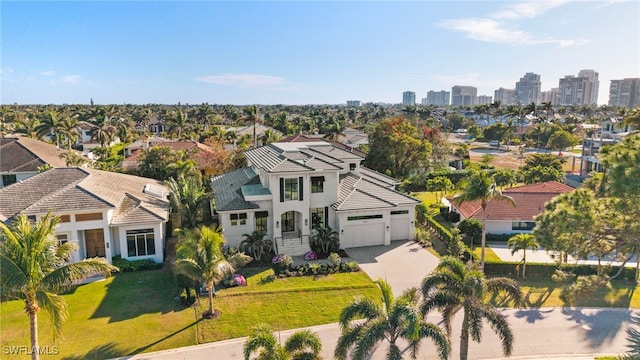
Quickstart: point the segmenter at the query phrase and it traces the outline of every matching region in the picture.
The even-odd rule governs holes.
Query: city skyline
[[[600,74],[597,104],[607,104],[610,80],[640,77],[640,3],[633,1],[578,2],[560,0],[526,2],[328,2],[3,2],[1,17],[1,102],[28,104],[88,104],[92,98],[96,104],[196,103],[241,104],[343,104],[352,99],[368,102],[401,103],[403,91],[414,91],[417,99],[426,98],[428,90],[449,91],[456,85],[477,87],[477,95],[493,96],[498,88],[511,89],[525,73],[539,74],[542,92],[557,87],[560,79],[584,69],[592,69]]]

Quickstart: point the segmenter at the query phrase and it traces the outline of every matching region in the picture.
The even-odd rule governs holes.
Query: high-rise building
[[[359,100],[347,100],[347,106],[350,107],[359,107],[361,105],[361,101]]]
[[[581,70],[577,76],[568,75],[559,80],[559,84],[558,103],[561,105],[593,105],[597,104],[599,83],[598,78],[598,73],[593,70]]]
[[[539,95],[541,87],[540,75],[533,73],[526,73],[516,84],[516,91],[515,102],[522,104],[539,103]]]
[[[438,105],[436,106],[449,105],[450,103],[450,98],[451,92],[442,90],[440,91],[435,91],[431,90],[433,91],[428,91],[427,96],[422,103],[425,105]]]
[[[403,92],[403,99],[402,104],[405,105],[414,105],[416,104],[415,97],[415,92],[411,91],[407,91]]]
[[[559,88],[553,88],[548,91],[544,91],[540,93],[540,98],[539,96],[540,103],[546,102],[550,102],[553,106],[558,104],[558,96]]]
[[[481,95],[477,97],[476,105],[491,104],[492,102],[492,96],[482,95]]]
[[[514,89],[507,89],[500,87],[500,88],[494,91],[494,98],[497,102],[498,100],[503,105],[515,104],[516,102],[515,103],[516,90]]]
[[[620,106],[630,108],[634,108],[640,104],[640,78],[626,78],[621,80],[611,80],[609,92],[609,100],[608,105],[613,106]]]
[[[456,85],[452,87],[451,96],[451,106],[471,106],[476,104],[477,100],[477,88],[470,86],[462,86]]]

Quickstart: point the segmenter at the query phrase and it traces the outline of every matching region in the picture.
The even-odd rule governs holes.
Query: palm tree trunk
[[[636,263],[635,278],[635,282],[638,283],[638,281],[640,273],[640,249],[638,249],[636,253]]]
[[[209,308],[209,314],[213,315],[214,312],[213,307],[213,298],[214,284],[212,283],[210,283],[208,287],[209,288],[208,290]]]
[[[31,360],[39,360],[39,352],[38,333],[37,316],[37,312],[33,311],[29,311],[30,325],[31,349]]]
[[[480,268],[482,272],[484,272],[485,260],[486,235],[486,206],[483,206],[483,216],[482,227],[481,248],[481,263]]]
[[[460,360],[467,360],[468,356],[469,338],[469,323],[468,314],[465,308],[460,339]]]
[[[523,251],[523,275],[522,273],[523,280],[526,276],[526,247]]]

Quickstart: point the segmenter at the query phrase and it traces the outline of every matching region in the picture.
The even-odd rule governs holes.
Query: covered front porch
[[[277,254],[284,254],[292,256],[297,256],[302,255],[310,250],[310,238],[309,221],[301,212],[295,211],[288,211],[281,214],[275,223],[275,235],[274,239],[275,249]]]

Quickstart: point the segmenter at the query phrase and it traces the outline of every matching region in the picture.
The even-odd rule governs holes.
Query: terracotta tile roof
[[[116,217],[123,223],[137,220],[140,216],[129,217],[130,212],[142,211],[151,215],[156,221],[168,219],[169,203],[168,199],[161,193],[161,198],[144,190],[150,184],[168,195],[168,192],[161,181],[124,174],[103,171],[92,169],[68,168],[54,168],[4,188],[0,189],[0,220],[4,221],[22,212],[29,214],[40,214],[52,209],[57,213],[89,209],[101,209],[114,208]]]
[[[509,201],[490,201],[487,205],[486,212],[487,220],[531,220],[543,211],[545,203],[554,198],[555,196],[573,191],[572,187],[553,181],[551,182],[539,183],[510,188],[503,191],[503,194],[511,197],[516,204],[515,208]],[[454,197],[450,199],[453,205],[460,212],[464,218],[473,218],[478,220],[482,220],[482,210],[480,201],[465,202],[459,205]]]
[[[41,141],[28,138],[26,137],[18,136],[16,137],[10,137],[0,138],[0,172],[26,172],[37,171],[38,167],[45,164],[49,164],[53,167],[66,167],[66,161],[58,156],[66,152],[66,150],[59,149],[55,146]]]

